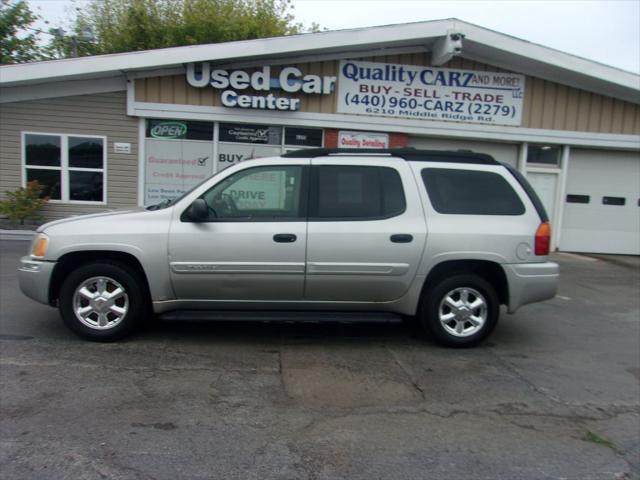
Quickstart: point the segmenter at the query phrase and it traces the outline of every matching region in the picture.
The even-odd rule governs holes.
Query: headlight
[[[37,257],[41,258],[45,256],[48,247],[49,239],[47,235],[43,233],[39,233],[33,241],[31,254],[33,257]]]

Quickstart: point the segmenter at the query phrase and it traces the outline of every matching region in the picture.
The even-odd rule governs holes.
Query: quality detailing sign
[[[521,125],[524,91],[524,76],[517,74],[462,70],[406,65],[351,61],[341,61],[338,85],[338,112],[342,113],[477,123],[509,125]]]
[[[283,67],[277,77],[271,78],[271,69],[268,65],[251,73],[241,70],[212,69],[209,63],[196,64],[192,63],[187,65],[186,79],[189,85],[198,88],[212,87],[221,90],[221,103],[226,107],[234,107],[258,109],[293,111],[300,109],[300,99],[287,96],[288,93],[297,93],[327,95],[334,90],[336,76],[322,76],[310,74],[305,75],[299,68],[292,66]],[[252,90],[258,94],[245,94],[237,93],[248,89]],[[275,95],[271,90],[278,90],[283,94]]]

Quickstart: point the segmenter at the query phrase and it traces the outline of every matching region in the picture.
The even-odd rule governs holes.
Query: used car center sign
[[[338,85],[338,112],[341,113],[466,122],[511,125],[521,125],[524,90],[524,76],[519,74],[476,71],[405,65],[341,60]]]
[[[305,75],[299,68],[291,66],[283,67],[277,78],[271,78],[271,70],[269,66],[264,66],[259,70],[251,73],[241,70],[212,69],[209,63],[201,63],[198,68],[192,63],[187,65],[186,79],[192,87],[203,88],[208,86],[223,90],[221,97],[221,103],[226,107],[234,107],[260,109],[294,111],[300,108],[300,99],[286,96],[278,96],[271,93],[272,89],[279,90],[285,94],[290,93],[318,94],[325,95],[333,92],[336,76],[322,76],[310,74]],[[244,95],[237,92],[249,89],[259,93],[256,95]]]

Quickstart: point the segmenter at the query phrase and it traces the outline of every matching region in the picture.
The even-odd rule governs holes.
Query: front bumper
[[[52,262],[35,260],[29,256],[21,257],[18,273],[19,285],[22,292],[28,297],[41,303],[49,305],[49,288],[51,275],[56,264]]]
[[[508,264],[503,265],[507,279],[509,291],[509,302],[508,309],[509,313],[513,313],[519,308],[524,305],[553,298],[557,293],[559,281],[559,264],[552,262],[544,262],[540,263]]]

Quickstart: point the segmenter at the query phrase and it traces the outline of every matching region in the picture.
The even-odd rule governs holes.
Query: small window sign
[[[113,148],[113,152],[115,153],[126,154],[130,154],[131,152],[131,143],[115,142],[114,141]]]

